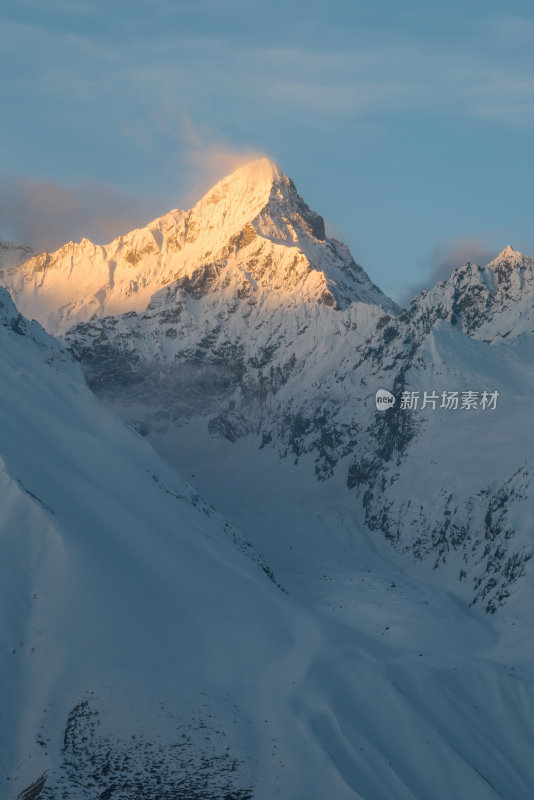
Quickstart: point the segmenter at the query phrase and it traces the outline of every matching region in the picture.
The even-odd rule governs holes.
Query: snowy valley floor
[[[313,464],[304,460],[297,466],[246,440],[234,444],[210,438],[198,422],[165,434],[151,434],[152,443],[235,525],[269,563],[292,600],[317,620],[325,638],[325,650],[291,691],[291,703],[337,769],[349,797],[373,800],[410,798],[433,800],[502,798],[520,800],[532,797],[534,778],[531,750],[534,739],[534,672],[530,585],[524,586],[496,616],[488,616],[481,608],[469,607],[449,590],[453,578],[446,568],[435,571],[429,562],[414,564],[409,557],[397,554],[379,533],[366,532],[359,517],[357,501],[339,481],[317,482],[313,476]]]

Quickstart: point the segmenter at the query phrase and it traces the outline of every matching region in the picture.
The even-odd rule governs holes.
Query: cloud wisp
[[[251,147],[233,145],[222,138],[217,136],[206,126],[200,126],[194,123],[190,115],[182,114],[179,117],[179,135],[181,142],[179,157],[185,168],[187,187],[181,198],[183,206],[190,207],[207,191],[218,181],[245,164],[266,155]]]
[[[496,253],[482,237],[474,236],[457,237],[446,243],[442,243],[434,248],[427,262],[428,271],[426,276],[420,282],[412,284],[403,289],[398,299],[398,303],[405,306],[422,291],[430,288],[440,281],[446,280],[455,269],[469,262],[482,266],[487,264],[495,257]]]
[[[70,240],[78,241],[85,237],[97,243],[107,243],[118,235],[145,224],[156,215],[154,211],[160,201],[153,199],[142,200],[128,196],[107,185],[95,182],[69,187],[54,181],[45,181],[19,176],[12,176],[0,179],[0,238],[29,244],[37,251],[55,249]]]

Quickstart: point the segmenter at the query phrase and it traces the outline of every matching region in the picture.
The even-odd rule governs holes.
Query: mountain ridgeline
[[[189,211],[176,210],[102,247],[86,240],[36,255],[24,246],[0,243],[0,433],[0,666],[0,794],[8,800],[269,800],[276,798],[394,800],[530,800],[534,783],[532,661],[534,482],[532,407],[534,384],[534,262],[508,247],[487,266],[465,264],[402,310],[377,288],[342,243],[326,235],[323,219],[305,204],[290,179],[264,158],[240,169],[216,185]]]
[[[91,389],[144,435],[158,437],[173,429],[198,423],[210,438],[255,443],[259,459],[267,449],[313,473],[319,482],[341,477],[370,530],[382,533],[397,550],[446,570],[451,586],[465,601],[495,613],[520,587],[532,556],[533,452],[534,439],[530,400],[534,386],[534,261],[508,247],[486,267],[465,264],[402,310],[377,288],[343,243],[326,236],[323,219],[300,198],[292,181],[264,158],[219,181],[190,211],[175,210],[103,247],[84,239],[3,270],[1,278],[23,315],[34,317],[61,340],[81,364]],[[476,395],[476,403],[454,409],[442,400],[449,393]],[[376,409],[375,394],[379,388],[390,390],[397,400],[386,412]],[[498,398],[493,407],[479,404],[484,392]],[[419,402],[411,408],[401,398],[414,395]],[[424,402],[425,393],[440,401]]]

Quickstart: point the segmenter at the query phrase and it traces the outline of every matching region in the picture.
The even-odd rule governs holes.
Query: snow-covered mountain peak
[[[438,319],[445,319],[467,334],[490,342],[533,331],[532,317],[534,306],[534,259],[524,255],[508,245],[491,262],[484,267],[468,263],[454,270],[447,280],[438,282],[431,290],[423,292],[412,302],[409,315],[418,320],[426,330]]]
[[[514,265],[523,263],[525,260],[529,260],[521,253],[515,250],[508,244],[487,266],[490,268],[494,268],[504,262]]]
[[[267,201],[274,183],[280,181],[283,177],[281,170],[267,158],[261,158],[243,165],[230,174],[219,181],[199,200],[195,207],[208,204],[230,203],[236,200],[241,204],[254,205],[254,201],[262,203]]]
[[[326,238],[323,217],[310,209],[298,193],[293,181],[268,159],[263,158],[243,166],[219,182],[188,211],[176,209],[102,247],[85,238],[78,244],[70,242],[52,253],[41,253],[20,266],[5,270],[1,278],[25,316],[38,319],[52,334],[64,334],[72,325],[107,316],[146,310],[155,294],[170,288],[173,302],[177,302],[173,286],[182,294],[237,310],[241,305],[261,304],[269,296],[271,305],[315,303],[343,309],[355,302],[377,305],[394,314],[401,310],[375,286],[342,242]]]
[[[300,196],[292,180],[267,158],[262,158],[244,165],[220,181],[201,198],[187,215],[188,227],[195,234],[200,228],[204,233],[204,240],[211,230],[220,240],[230,237],[247,229],[249,239],[253,230],[262,236],[288,244],[303,244],[303,239],[325,241],[325,230],[323,218],[311,210]]]

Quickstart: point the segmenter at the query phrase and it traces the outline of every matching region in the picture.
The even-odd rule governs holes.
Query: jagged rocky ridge
[[[494,260],[484,267],[469,263],[454,270],[448,279],[437,283],[431,290],[422,292],[420,296],[413,300],[410,318],[412,322],[428,330],[437,319],[445,319],[468,335],[490,342],[510,336],[534,332],[534,260],[514,250],[509,244]]]
[[[235,441],[247,436],[293,460],[311,454],[318,479],[326,480],[339,470],[361,499],[369,528],[380,531],[399,549],[440,564],[453,563],[460,594],[493,612],[509,595],[531,558],[531,518],[520,510],[532,507],[531,437],[527,402],[532,390],[533,262],[507,247],[487,268],[468,264],[413,300],[408,310],[399,309],[374,286],[341,243],[326,239],[321,218],[309,210],[288,178],[264,160],[245,167],[218,184],[189,212],[174,212],[102,249],[85,242],[37,258],[3,276],[23,309],[37,308],[42,322],[63,334],[68,347],[81,362],[92,389],[145,434],[201,416],[206,418],[211,435]],[[474,416],[467,411],[410,411],[399,408],[401,393],[405,391],[500,391],[499,409]],[[497,464],[488,464],[486,454],[492,441],[498,449],[501,425],[509,431],[506,454]],[[384,414],[375,409],[374,394],[379,387],[393,391],[397,404]],[[461,449],[470,440],[468,474],[455,474],[455,460],[465,457],[450,449],[455,436]],[[449,463],[447,475],[434,466]]]

